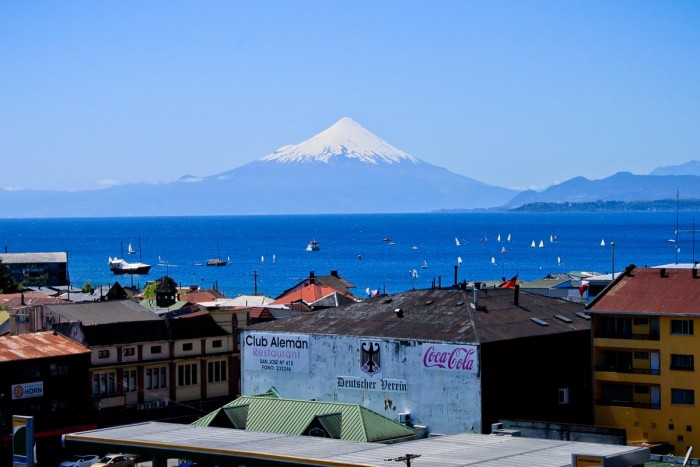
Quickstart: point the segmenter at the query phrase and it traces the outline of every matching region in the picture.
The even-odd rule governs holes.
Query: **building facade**
[[[412,291],[390,296],[380,296],[360,303],[257,325],[241,330],[243,394],[259,394],[274,386],[287,398],[362,404],[376,412],[403,423],[427,426],[431,433],[489,432],[492,423],[503,417],[589,423],[593,420],[590,381],[590,325],[581,305],[520,292],[516,289],[435,289]]]
[[[659,450],[667,449],[681,455],[691,446],[700,444],[700,430],[698,402],[697,398],[700,393],[700,381],[694,367],[695,356],[700,354],[700,278],[696,268],[637,268],[630,265],[610,286],[602,291],[588,307],[593,323],[595,414],[595,424],[626,429],[628,443],[659,445]]]
[[[42,253],[0,253],[0,259],[2,263],[6,264],[10,273],[16,281],[26,286],[67,286],[70,282],[67,264],[67,253],[63,252],[44,252]]]

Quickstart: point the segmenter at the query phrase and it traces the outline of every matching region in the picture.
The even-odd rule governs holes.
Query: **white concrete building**
[[[474,290],[430,289],[380,297],[339,308],[261,324],[241,330],[242,368],[242,394],[260,394],[274,386],[285,398],[356,403],[402,422],[427,426],[431,433],[490,432],[490,424],[500,417],[591,423],[592,402],[583,387],[589,379],[590,351],[589,323],[581,305],[503,289]]]

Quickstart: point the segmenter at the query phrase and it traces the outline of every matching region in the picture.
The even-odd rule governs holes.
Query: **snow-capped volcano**
[[[356,159],[362,162],[374,164],[384,163],[389,164],[404,162],[418,163],[418,159],[398,149],[384,141],[364,128],[352,119],[346,117],[341,119],[332,126],[303,142],[295,145],[286,145],[260,160],[267,162],[291,163],[328,162],[333,158],[339,158]]]

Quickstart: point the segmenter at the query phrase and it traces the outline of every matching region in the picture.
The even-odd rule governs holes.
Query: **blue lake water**
[[[674,242],[676,225],[676,212],[628,212],[624,213],[487,213],[363,215],[186,217],[63,219],[0,219],[0,248],[7,247],[7,252],[32,252],[65,251],[68,255],[68,267],[73,285],[79,287],[88,281],[94,286],[118,282],[130,286],[131,276],[114,276],[108,269],[107,258],[117,256],[138,262],[140,254],[126,255],[129,242],[138,250],[140,239],[142,261],[153,265],[149,275],[133,276],[134,285],[142,286],[167,274],[183,286],[196,284],[207,289],[215,284],[229,297],[254,292],[254,270],[257,274],[258,293],[275,296],[310,274],[326,275],[333,269],[357,286],[356,295],[363,296],[367,287],[393,293],[409,289],[430,287],[433,282],[451,286],[454,280],[454,268],[460,257],[459,280],[495,280],[517,274],[524,280],[532,280],[550,273],[576,271],[611,272],[614,263],[616,272],[632,263],[641,266],[694,261],[693,236],[694,212],[680,212],[677,254]],[[224,267],[197,266],[217,256],[231,261]],[[320,243],[321,251],[307,252],[304,248],[312,238]],[[383,241],[388,236],[395,244]],[[412,278],[414,268],[419,277]]]

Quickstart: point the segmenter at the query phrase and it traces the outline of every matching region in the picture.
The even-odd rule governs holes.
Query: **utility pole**
[[[258,275],[257,270],[255,270],[253,271],[254,283],[254,295],[258,295],[257,286],[257,277]]]

